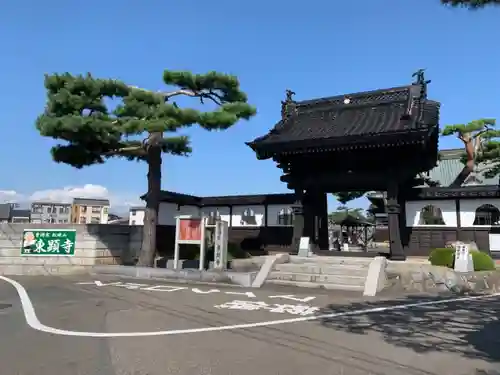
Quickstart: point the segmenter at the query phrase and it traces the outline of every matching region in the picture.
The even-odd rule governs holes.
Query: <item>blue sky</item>
[[[243,2],[225,0],[199,1],[148,0],[143,2],[110,0],[103,1],[19,0],[3,2],[0,14],[1,55],[0,74],[3,90],[0,106],[3,116],[4,145],[0,151],[1,180],[0,190],[17,197],[39,196],[55,191],[65,195],[64,187],[101,187],[117,204],[135,200],[146,188],[146,165],[118,160],[80,170],[52,162],[49,151],[53,141],[40,137],[33,125],[45,102],[43,75],[51,72],[92,73],[96,76],[120,79],[131,84],[155,90],[164,88],[161,78],[164,69],[179,69],[200,72],[214,70],[237,74],[252,104],[258,107],[258,115],[248,122],[241,122],[224,133],[209,133],[193,127],[186,133],[191,136],[194,153],[188,158],[165,156],[163,164],[163,189],[201,195],[215,195],[287,192],[286,186],[279,181],[280,172],[271,161],[257,161],[253,152],[243,143],[267,132],[280,117],[280,104],[286,88],[294,89],[298,100],[394,86],[411,82],[411,75],[417,68],[427,68],[427,77],[432,80],[429,93],[431,98],[442,102],[441,124],[460,123],[483,117],[498,117],[500,94],[499,45],[495,36],[500,10],[495,9],[473,12],[442,7],[437,0],[366,0],[338,1],[310,0],[306,3],[280,0]],[[440,148],[459,147],[460,143],[452,139],[442,139]],[[362,199],[352,205],[365,206]]]

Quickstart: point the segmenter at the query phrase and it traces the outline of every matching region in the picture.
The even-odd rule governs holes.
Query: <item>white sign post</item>
[[[310,253],[310,237],[301,237],[300,240],[299,245],[298,256],[304,257],[308,257]]]
[[[222,271],[222,270],[226,270],[227,266],[228,239],[228,224],[226,221],[218,220],[215,223],[215,228],[214,251],[214,261],[213,265],[214,269]]]
[[[176,216],[176,232],[174,254],[174,270],[179,269],[179,245],[184,244],[194,244],[200,246],[199,270],[203,270],[205,261],[205,221],[203,218],[188,216],[190,215]]]
[[[470,272],[474,271],[473,259],[470,253],[468,245],[461,243],[456,243],[455,248],[455,255],[454,270],[458,272]]]

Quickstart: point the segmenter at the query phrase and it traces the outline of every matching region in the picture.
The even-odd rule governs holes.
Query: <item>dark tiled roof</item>
[[[439,113],[439,103],[428,100],[420,101],[422,85],[416,84],[408,86],[351,94],[313,100],[304,101],[295,103],[295,113],[278,123],[267,135],[258,138],[247,144],[255,150],[259,148],[271,148],[278,145],[283,146],[287,144],[291,147],[296,147],[295,143],[315,140],[315,146],[320,144],[327,145],[372,139],[368,137],[408,133],[422,129],[422,125],[435,127],[438,123]],[[419,124],[420,106],[424,109],[422,118]]]
[[[295,194],[266,194],[264,195],[243,195],[225,196],[205,197],[201,198],[201,206],[243,205],[250,205],[273,204],[292,204],[296,199]]]
[[[162,191],[161,196],[161,202],[174,203],[184,205],[193,205],[201,207],[206,206],[221,206],[244,205],[278,204],[292,204],[295,200],[295,194],[273,194],[251,195],[216,196],[208,197],[200,197],[167,191]],[[145,199],[144,194],[140,199]]]

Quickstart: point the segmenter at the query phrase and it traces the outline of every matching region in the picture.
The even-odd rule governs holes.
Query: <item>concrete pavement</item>
[[[83,277],[15,277],[18,287],[0,279],[0,363],[3,374],[93,374],[106,375],[125,374],[142,375],[171,374],[192,375],[205,374],[230,375],[270,374],[296,375],[335,374],[361,375],[374,374],[436,374],[479,375],[482,371],[500,370],[500,325],[498,318],[500,311],[500,297],[462,299],[457,301],[443,301],[443,297],[415,296],[399,299],[389,296],[366,299],[356,293],[275,287],[248,289],[203,285],[175,284],[156,281],[99,276]]]

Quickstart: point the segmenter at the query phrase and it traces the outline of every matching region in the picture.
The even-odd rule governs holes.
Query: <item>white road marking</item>
[[[245,295],[250,298],[256,298],[256,295],[252,292],[225,292],[225,294],[234,295]]]
[[[269,304],[265,302],[259,301],[233,300],[235,301],[227,302],[219,305],[213,306],[218,309],[242,310],[251,311],[262,310],[266,310],[270,312],[279,313],[286,313],[294,315],[299,315],[304,316],[311,315],[318,312],[321,308],[307,305],[274,304]]]
[[[150,291],[171,292],[177,291],[181,290],[185,290],[189,288],[185,287],[177,287],[166,285],[157,285],[148,287],[144,288],[141,288],[141,290]]]
[[[149,284],[128,283],[123,283],[125,284],[117,285],[117,286],[126,288],[127,289],[134,290],[143,289],[143,287],[147,287]]]
[[[310,296],[302,298],[295,297],[294,295],[277,295],[273,296],[269,296],[269,298],[278,298],[287,299],[299,302],[308,302],[313,300],[317,297],[311,296]]]
[[[216,289],[212,289],[205,291],[202,290],[197,288],[192,288],[191,291],[198,294],[207,294],[216,293],[220,293],[220,290]]]
[[[89,282],[80,282],[76,284],[81,285],[93,285],[101,287],[102,286],[119,286],[123,284],[122,282],[118,282],[104,283],[100,281],[96,280],[95,281]]]
[[[362,315],[366,314],[408,309],[415,307],[431,306],[460,301],[466,301],[498,297],[500,293],[488,295],[462,297],[423,302],[395,305],[397,306],[371,308],[345,312],[323,314],[293,318],[222,326],[197,328],[146,332],[88,332],[64,330],[48,326],[41,323],[37,317],[31,300],[27,292],[23,286],[16,281],[0,275],[0,280],[3,280],[11,284],[16,290],[19,296],[27,324],[32,328],[39,331],[51,334],[67,336],[103,338],[160,336],[224,331],[253,328],[276,325],[297,323],[344,316]]]

